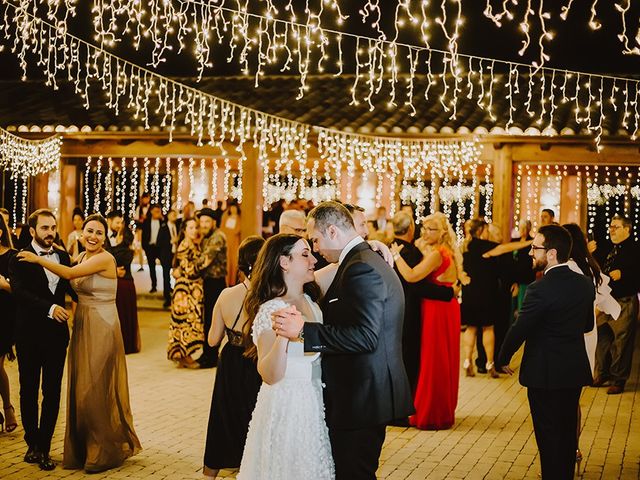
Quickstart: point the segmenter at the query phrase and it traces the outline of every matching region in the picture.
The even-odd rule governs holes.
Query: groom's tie
[[[41,256],[45,256],[52,255],[55,253],[53,249],[46,251],[42,251],[38,254]]]

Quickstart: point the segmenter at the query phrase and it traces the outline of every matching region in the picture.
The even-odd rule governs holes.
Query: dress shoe
[[[171,305],[171,301],[167,300],[166,299],[163,303],[163,308],[169,308]]]
[[[50,458],[49,454],[42,454],[42,457],[39,463],[39,466],[41,470],[50,471],[55,469],[56,465],[54,461]]]
[[[149,292],[150,294],[155,293],[157,292],[157,288],[156,287],[152,287]]]
[[[483,366],[478,366],[477,369],[477,373],[482,374],[486,374],[488,372],[486,368]]]
[[[624,387],[620,385],[611,385],[607,390],[607,394],[610,395],[614,395],[623,393],[624,389]]]
[[[29,447],[24,457],[25,462],[34,464],[35,463],[39,463],[41,459],[41,453],[36,450],[35,448],[31,447]]]
[[[600,376],[596,377],[593,380],[592,386],[597,388],[600,387],[605,386],[606,381],[607,380],[602,377],[598,377]]]

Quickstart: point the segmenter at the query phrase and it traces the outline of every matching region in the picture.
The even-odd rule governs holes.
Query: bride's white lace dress
[[[292,480],[297,479],[332,480],[335,476],[327,427],[325,422],[322,392],[320,357],[318,353],[304,353],[302,343],[290,342],[288,346],[286,370],[284,377],[274,385],[262,384],[250,424],[239,473],[237,479],[242,480]],[[280,299],[272,299],[261,306],[253,325],[252,336],[256,344],[261,333],[271,329],[271,313],[289,305]],[[306,297],[316,318],[306,320],[322,323],[322,311],[310,298]]]

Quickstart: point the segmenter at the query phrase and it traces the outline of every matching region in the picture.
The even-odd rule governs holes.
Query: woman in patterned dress
[[[168,359],[177,362],[179,366],[190,368],[198,368],[197,358],[202,354],[204,342],[204,332],[202,320],[203,298],[203,282],[196,268],[197,262],[200,254],[197,242],[197,224],[195,219],[188,219],[183,225],[174,261],[174,267],[178,273],[172,295],[170,333],[169,331]]]

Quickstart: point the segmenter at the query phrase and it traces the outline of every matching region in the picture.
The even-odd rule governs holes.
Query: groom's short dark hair
[[[327,201],[321,203],[309,212],[307,219],[313,219],[315,223],[315,227],[321,232],[325,232],[330,225],[334,225],[340,229],[340,230],[347,231],[355,228],[352,216],[346,207],[341,203],[333,201]]]
[[[28,218],[27,223],[30,228],[36,228],[38,221],[40,216],[47,216],[57,220],[54,214],[51,210],[45,208],[41,208],[33,212]]]

